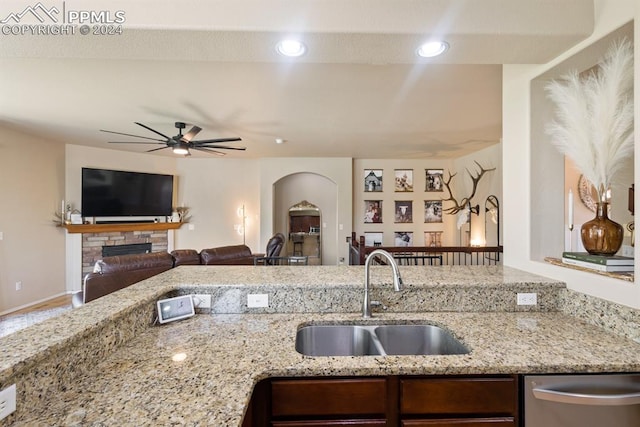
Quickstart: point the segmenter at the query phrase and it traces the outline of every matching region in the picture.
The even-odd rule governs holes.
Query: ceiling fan
[[[148,150],[146,152],[152,152],[168,148],[171,148],[174,154],[187,156],[191,155],[190,150],[196,150],[224,157],[225,153],[217,150],[239,150],[244,151],[247,147],[233,147],[222,145],[215,145],[224,142],[230,142],[241,141],[241,138],[224,138],[201,140],[196,140],[192,139],[203,129],[197,126],[193,126],[186,134],[181,133],[188,126],[183,122],[175,122],[175,126],[178,130],[178,135],[170,137],[139,122],[134,123],[160,136],[165,139],[154,138],[100,129],[103,132],[145,139],[158,142],[134,141],[107,141],[110,143],[122,143],[155,144],[163,145],[165,146]]]

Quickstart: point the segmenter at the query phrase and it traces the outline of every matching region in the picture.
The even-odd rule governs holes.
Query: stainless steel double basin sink
[[[399,355],[445,355],[466,354],[470,352],[467,347],[446,330],[437,326],[425,324],[381,324],[377,325],[365,324],[356,325],[352,324],[320,324],[304,326],[298,329],[296,336],[296,350],[303,355],[314,356],[376,356]]]

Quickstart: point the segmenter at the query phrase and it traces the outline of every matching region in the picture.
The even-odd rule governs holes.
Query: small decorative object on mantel
[[[608,218],[608,209],[610,189],[615,175],[620,171],[626,159],[633,156],[634,143],[633,66],[633,47],[625,38],[613,44],[597,68],[583,77],[575,70],[558,80],[551,81],[545,88],[549,97],[556,105],[556,118],[545,129],[558,149],[572,160],[576,167],[593,186],[597,194],[596,217],[582,225],[581,236],[584,247],[590,254],[603,255],[613,255],[620,249],[623,238],[623,227]]]
[[[174,209],[178,214],[178,221],[175,222],[187,222],[190,218],[189,212],[190,208],[183,206],[179,206]]]
[[[65,200],[62,200],[61,205],[61,212],[54,212],[54,218],[53,222],[57,223],[59,226],[63,226],[67,224],[82,224],[82,218],[79,210],[73,208],[72,203],[65,203]]]

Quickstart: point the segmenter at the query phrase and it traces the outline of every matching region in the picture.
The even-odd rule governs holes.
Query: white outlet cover
[[[194,303],[195,308],[211,308],[212,304],[212,297],[211,295],[201,294],[196,294],[192,296]]]
[[[517,293],[517,305],[537,305],[537,293]]]
[[[16,385],[14,384],[0,391],[0,420],[5,418],[16,410]]]
[[[263,308],[268,307],[268,294],[248,294],[247,299],[247,307],[250,308]]]

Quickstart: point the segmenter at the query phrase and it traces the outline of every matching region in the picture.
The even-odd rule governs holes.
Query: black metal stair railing
[[[377,249],[383,249],[392,254],[399,265],[415,265],[428,266],[451,265],[500,265],[502,261],[503,246],[485,247],[448,246],[438,247],[414,246],[410,247],[382,246],[364,246],[364,235],[357,239],[354,232],[349,242],[349,265],[363,265],[368,254]]]

